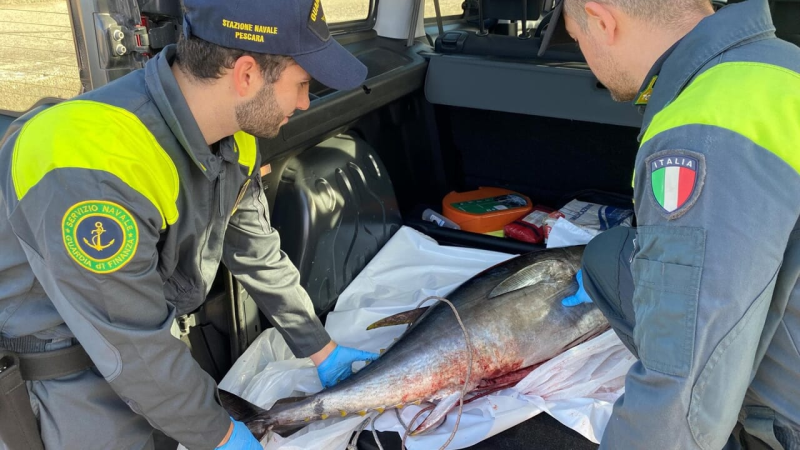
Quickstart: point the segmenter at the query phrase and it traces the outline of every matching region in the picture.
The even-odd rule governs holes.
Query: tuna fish
[[[335,416],[360,415],[422,402],[438,402],[437,406],[413,432],[421,433],[442,422],[449,411],[458,405],[464,385],[469,393],[465,402],[514,385],[538,365],[608,329],[607,321],[593,303],[568,308],[562,306],[560,300],[578,290],[575,275],[580,266],[583,246],[529,253],[512,259],[488,269],[465,282],[447,297],[457,310],[469,337],[470,346],[452,309],[441,302],[429,307],[398,314],[375,323],[370,328],[407,323],[414,323],[381,357],[338,385],[307,397],[277,404],[268,412],[228,392],[220,391],[222,403],[234,418],[244,422],[258,439],[271,430],[278,432],[301,427],[309,422]],[[469,349],[472,351],[472,369],[468,381]]]

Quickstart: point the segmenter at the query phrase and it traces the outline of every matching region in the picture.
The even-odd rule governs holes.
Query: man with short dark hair
[[[154,427],[190,448],[261,448],[244,425],[233,421],[219,404],[216,385],[191,357],[187,347],[169,333],[175,316],[193,311],[203,303],[222,261],[284,337],[295,356],[312,358],[324,387],[329,387],[349,375],[353,361],[374,359],[378,355],[336,345],[322,326],[290,260],[280,249],[279,234],[271,227],[259,170],[261,163],[256,137],[275,137],[296,109],[307,110],[311,77],[335,89],[354,89],[366,78],[366,68],[330,37],[320,0],[243,1],[187,0],[181,43],[166,48],[139,70],[92,92],[18,119],[19,128],[0,146],[0,358],[0,411],[4,411],[0,433],[0,447],[84,449],[151,448]]]
[[[566,306],[593,300],[604,313],[624,344],[639,358],[627,374],[624,395],[617,402],[602,439],[602,449],[800,449],[800,207],[800,49],[776,38],[767,0],[749,0],[714,11],[707,0],[565,0],[558,5],[544,40],[551,41],[563,30],[577,41],[592,71],[618,101],[633,101],[645,111],[633,182],[637,229],[619,228],[601,234],[586,246],[577,295],[563,300]]]

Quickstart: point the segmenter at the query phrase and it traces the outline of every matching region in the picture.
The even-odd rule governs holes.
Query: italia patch
[[[139,236],[136,221],[125,208],[114,202],[96,200],[80,202],[70,207],[64,216],[62,223],[62,232],[64,244],[70,256],[81,266],[94,273],[106,274],[114,272],[125,266],[134,256],[138,246]]]
[[[648,168],[651,187],[654,200],[661,208],[664,215],[669,219],[678,218],[691,208],[697,200],[702,190],[705,176],[705,160],[703,154],[681,150],[668,150],[650,156],[646,161]]]

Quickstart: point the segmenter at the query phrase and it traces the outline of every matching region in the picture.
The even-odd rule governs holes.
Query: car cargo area
[[[481,187],[503,188],[529,197],[533,204],[557,209],[574,199],[631,209],[631,180],[640,116],[632,106],[615,104],[574,50],[557,54],[557,61],[527,57],[446,54],[418,40],[412,45],[367,31],[347,36],[343,43],[370,69],[363,89],[340,93],[312,83],[311,109],[297,112],[278,137],[260,141],[263,185],[269,202],[271,225],[281,232],[282,248],[300,270],[301,280],[323,322],[341,293],[401,226],[410,226],[443,244],[518,254],[543,249],[544,245],[442,227],[422,219],[424,210],[442,213],[443,199],[448,193],[472,191]],[[202,367],[219,380],[238,357],[270,323],[240,285],[223,269],[206,305],[189,319],[183,335]],[[542,442],[542,448],[597,448],[592,443],[544,413],[480,444],[474,448],[524,448],[532,441]],[[385,448],[400,448],[400,438],[394,433],[379,434]],[[358,448],[378,448],[369,432],[361,435]],[[522,52],[528,56],[532,50],[522,45]],[[536,37],[526,44],[539,45]]]
[[[639,113],[629,105],[616,105],[581,62],[566,68],[549,62],[493,58],[494,72],[482,72],[485,80],[476,80],[472,88],[444,93],[437,87],[453,79],[454,90],[476,62],[483,63],[487,56],[441,55],[421,45],[407,49],[403,43],[372,36],[383,53],[409,63],[383,72],[384,67],[370,67],[371,72],[362,92],[321,92],[308,111],[299,113],[277,139],[262,142],[262,154],[269,167],[263,181],[272,209],[273,225],[281,232],[283,247],[300,269],[309,288],[322,297],[315,303],[321,314],[332,307],[337,289],[339,293],[401,223],[423,231],[442,243],[516,253],[534,250],[543,246],[484,234],[442,228],[421,218],[426,208],[442,213],[442,200],[448,193],[469,191],[484,187],[504,188],[528,196],[533,204],[558,209],[573,199],[631,208],[631,178],[637,145]],[[328,286],[320,293],[320,264],[334,254]],[[313,136],[308,130],[326,122],[331,131]],[[313,258],[315,275],[304,273]],[[513,85],[505,79],[510,72],[518,81]],[[437,58],[457,61],[433,65]],[[556,81],[561,73],[567,75],[567,82]],[[509,102],[519,92],[519,102]],[[571,111],[583,120],[570,118]],[[385,104],[375,103],[376,99],[386,99]]]
[[[372,37],[384,54],[409,63],[381,72],[386,68],[370,66],[370,78],[360,93],[321,92],[309,111],[299,113],[276,140],[261,143],[265,162],[269,164],[263,181],[271,206],[272,223],[281,233],[283,248],[301,270],[301,279],[322,318],[335,304],[336,298],[401,225],[411,226],[444,244],[519,254],[544,248],[543,244],[531,244],[506,238],[445,228],[421,219],[425,209],[442,213],[442,200],[447,193],[471,191],[481,187],[501,187],[530,197],[532,203],[557,209],[574,199],[632,209],[631,178],[636,147],[638,111],[620,109],[580,61],[566,68],[546,61],[492,60],[497,76],[486,72],[470,88],[432,95],[435,86],[452,80],[455,89],[462,74],[451,71],[470,70],[472,60],[483,62],[486,56],[451,56],[438,54],[423,46],[410,49],[395,41]],[[474,448],[525,448],[529,442],[541,441],[541,448],[597,448],[591,442],[544,414],[481,443]],[[400,439],[396,433],[379,433],[385,448],[400,448]],[[305,124],[312,127],[327,120],[332,130],[310,137]],[[358,448],[378,448],[369,432],[361,435]],[[465,59],[454,64],[434,65],[429,62],[438,58]],[[565,70],[572,82],[562,85],[558,74]],[[340,104],[337,95],[357,97]],[[389,100],[384,104],[372,103],[375,97]],[[516,85],[502,79],[510,74]],[[437,70],[447,71],[444,77]]]

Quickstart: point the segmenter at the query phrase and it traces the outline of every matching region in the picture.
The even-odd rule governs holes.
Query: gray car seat
[[[310,295],[317,313],[321,315],[332,309],[341,293],[402,225],[402,220],[388,172],[373,148],[363,140],[354,135],[339,135],[289,158],[287,162],[272,164],[281,173],[273,173],[265,180],[268,186],[278,185],[270,222],[280,232],[283,249],[300,271],[301,283]]]

